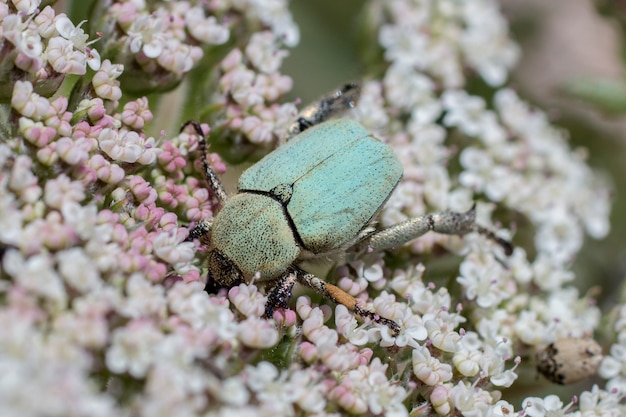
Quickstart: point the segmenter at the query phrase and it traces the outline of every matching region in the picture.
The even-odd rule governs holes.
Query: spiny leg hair
[[[464,213],[446,211],[428,214],[410,219],[404,222],[374,232],[353,246],[356,252],[371,251],[375,252],[400,246],[425,234],[430,231],[451,235],[462,235],[472,232],[480,233],[501,246],[508,257],[514,251],[511,243],[504,239],[496,236],[494,232],[475,223],[475,204],[470,210]]]

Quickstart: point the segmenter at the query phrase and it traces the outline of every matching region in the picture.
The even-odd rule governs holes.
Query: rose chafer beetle
[[[215,217],[198,223],[190,232],[190,239],[197,238],[208,247],[208,291],[221,287],[231,287],[255,279],[272,287],[266,306],[266,317],[272,317],[275,308],[286,307],[295,281],[312,289],[357,314],[388,326],[396,335],[400,328],[395,322],[363,308],[356,299],[339,288],[302,269],[299,265],[302,261],[344,252],[354,255],[364,252],[378,251],[399,246],[430,231],[446,234],[462,235],[474,231],[484,234],[502,245],[508,254],[512,250],[509,243],[476,224],[474,207],[464,214],[448,211],[424,215],[378,231],[375,226],[377,215],[402,177],[402,166],[390,147],[374,137],[356,121],[344,119],[325,120],[335,113],[353,106],[359,92],[358,85],[351,84],[304,110],[283,144],[244,172],[239,179],[237,194],[229,198],[206,159],[206,143],[199,124],[189,121],[199,135],[206,178],[221,208]]]

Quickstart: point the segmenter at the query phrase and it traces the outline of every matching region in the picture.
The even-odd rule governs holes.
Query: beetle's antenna
[[[191,125],[194,129],[199,138],[199,145],[204,172],[204,174],[206,181],[221,205],[227,200],[228,196],[222,183],[213,170],[208,160],[208,146],[205,135],[200,124],[196,121],[192,120],[185,122],[181,128],[182,132],[187,126]]]

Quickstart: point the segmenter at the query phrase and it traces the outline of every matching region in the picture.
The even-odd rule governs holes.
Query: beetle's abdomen
[[[268,196],[248,193],[240,193],[229,199],[214,220],[211,237],[212,247],[216,248],[240,270],[246,280],[250,279],[258,270],[261,274],[261,279],[266,280],[278,277],[290,266],[299,255],[300,249],[297,245],[294,235],[284,214],[281,204]]]

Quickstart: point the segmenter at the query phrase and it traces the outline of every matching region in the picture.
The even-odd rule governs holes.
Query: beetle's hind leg
[[[462,213],[447,211],[433,213],[411,219],[393,226],[375,232],[367,236],[353,247],[356,252],[371,251],[378,251],[400,246],[431,231],[443,234],[456,235],[463,235],[473,231],[482,234],[502,247],[506,255],[512,255],[513,247],[509,241],[499,237],[492,231],[476,224],[475,220],[476,214],[474,205],[469,211]]]
[[[296,281],[312,289],[324,297],[329,299],[338,304],[344,305],[352,312],[362,317],[368,318],[375,322],[385,325],[397,336],[400,332],[400,328],[398,324],[392,320],[382,317],[375,313],[365,309],[360,306],[357,299],[347,293],[338,287],[328,283],[312,274],[305,271],[297,267],[293,267],[286,274],[281,277],[278,283],[271,292],[268,298],[265,315],[271,317],[275,308],[282,307],[286,307],[291,294],[293,286]]]
[[[289,127],[287,135],[282,141],[283,143],[307,129],[339,115],[344,112],[356,106],[362,89],[358,83],[349,83],[304,108],[299,114],[295,122]]]

